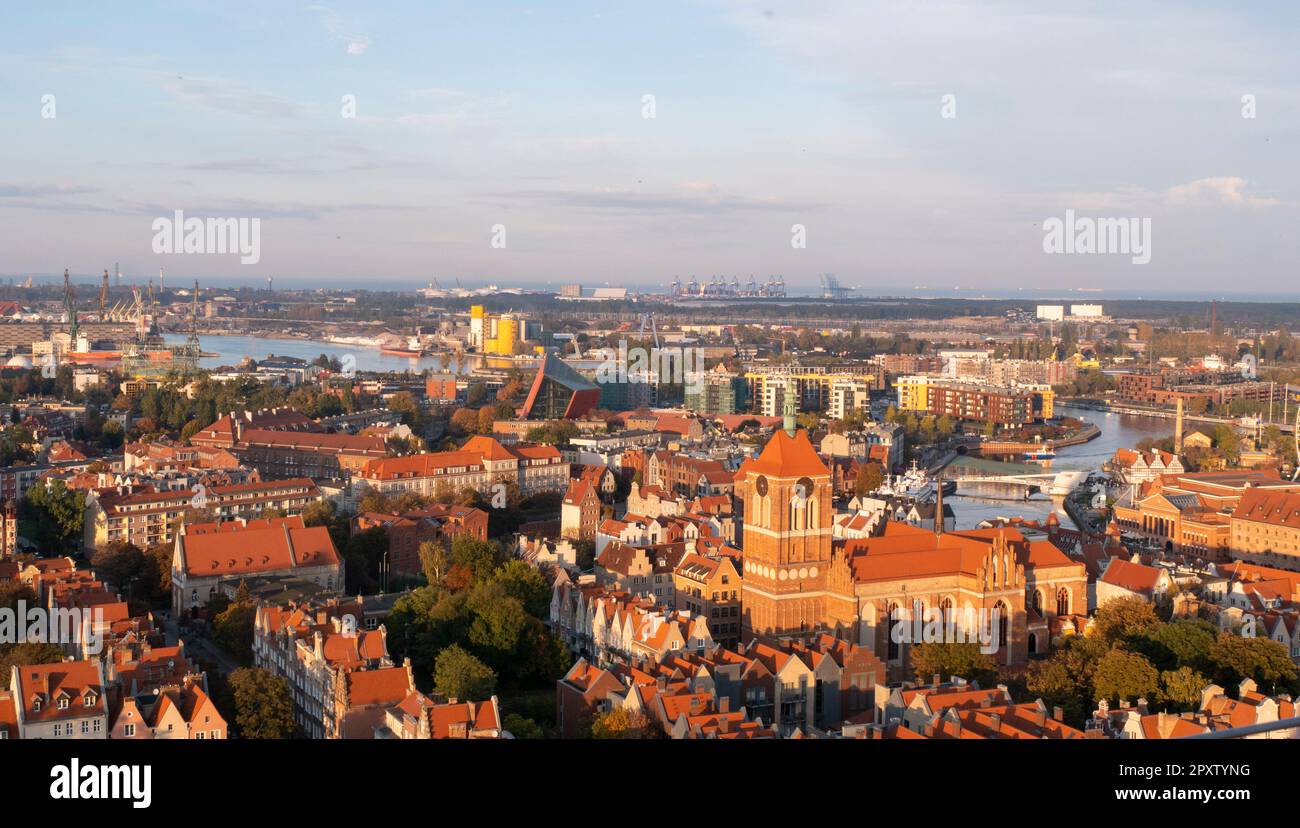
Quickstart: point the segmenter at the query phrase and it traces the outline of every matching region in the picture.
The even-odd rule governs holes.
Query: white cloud
[[[1210,177],[1171,187],[1165,194],[1166,203],[1183,206],[1191,206],[1208,204],[1225,206],[1233,208],[1261,208],[1278,205],[1279,201],[1273,198],[1255,196],[1246,192],[1249,182],[1241,177]]]
[[[336,40],[344,43],[346,53],[350,55],[360,55],[365,53],[371,44],[371,40],[369,36],[359,32],[357,24],[329,6],[321,5],[314,5],[309,8],[320,16],[322,24],[327,32]]]

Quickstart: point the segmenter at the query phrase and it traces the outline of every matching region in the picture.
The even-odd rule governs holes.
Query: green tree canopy
[[[481,701],[490,697],[495,689],[497,678],[496,672],[458,645],[450,645],[437,656],[434,677],[436,691],[446,696],[464,700]]]

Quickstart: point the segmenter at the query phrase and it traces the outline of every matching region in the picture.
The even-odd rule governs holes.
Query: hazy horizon
[[[1272,1],[1237,10],[1200,2],[1098,3],[1085,12],[1063,3],[776,2],[710,1],[660,4],[396,3],[377,9],[364,4],[144,3],[125,8],[30,9],[7,19],[10,48],[0,59],[0,152],[10,162],[0,174],[0,269],[6,278],[55,277],[66,267],[86,280],[119,262],[126,281],[140,283],[164,269],[175,288],[197,277],[221,284],[348,287],[455,285],[664,285],[676,278],[783,275],[792,292],[813,291],[823,271],[867,294],[1048,298],[1082,286],[1079,302],[1109,295],[1280,297],[1296,292],[1299,103],[1296,8]],[[1047,255],[1042,223],[1069,210],[1086,217],[1151,219],[1151,263],[1137,266],[1125,255]],[[151,223],[180,210],[191,216],[260,219],[260,261],[246,266],[230,255],[156,254]],[[807,246],[791,246],[799,224]]]

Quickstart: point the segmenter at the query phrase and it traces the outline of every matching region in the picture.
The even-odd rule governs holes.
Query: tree
[[[213,618],[212,640],[218,647],[241,664],[248,665],[252,663],[252,651],[254,628],[257,605],[244,591],[242,601],[239,596]]]
[[[1025,685],[1027,690],[1050,707],[1061,706],[1065,721],[1075,724],[1081,723],[1090,713],[1090,706],[1087,702],[1088,695],[1081,690],[1076,678],[1072,673],[1064,660],[1050,658],[1030,662],[1025,672]]]
[[[521,601],[507,595],[503,586],[496,582],[478,585],[471,592],[466,606],[474,616],[469,628],[468,641],[474,650],[499,669],[507,668],[517,649],[528,620]]]
[[[440,585],[450,566],[450,560],[446,548],[440,541],[429,540],[421,543],[418,548],[418,553],[424,575],[428,584],[434,586]]]
[[[301,514],[306,527],[322,526],[330,526],[336,518],[336,510],[332,501],[323,499],[309,503],[303,510]]]
[[[68,489],[63,481],[55,479],[43,485],[35,485],[28,491],[26,503],[32,509],[38,526],[37,533],[46,552],[65,551],[78,545],[83,529],[85,506],[85,496],[83,492]]]
[[[1174,670],[1181,666],[1188,666],[1197,671],[1206,672],[1210,670],[1208,654],[1217,637],[1217,631],[1213,625],[1202,619],[1190,619],[1161,624],[1150,630],[1142,637],[1131,641],[1131,649],[1143,654],[1161,670]]]
[[[35,442],[33,435],[28,429],[16,426],[10,426],[0,433],[0,466],[9,466],[30,463],[36,458],[32,446]],[[17,417],[17,407],[11,409]]]
[[[531,615],[538,618],[545,618],[549,613],[552,590],[539,571],[522,560],[512,559],[498,569],[495,578],[506,594],[520,601],[524,609]]]
[[[478,580],[490,578],[496,568],[498,552],[497,547],[489,541],[483,541],[468,535],[463,534],[453,538],[450,559],[453,565],[467,570],[473,579]]]
[[[0,608],[8,609],[17,612],[19,601],[24,602],[26,607],[34,607],[39,606],[39,599],[35,592],[21,581],[13,580],[11,581],[0,581]]]
[[[127,541],[115,540],[94,551],[90,561],[96,573],[117,588],[118,592],[126,592],[131,582],[144,573],[146,562],[144,554],[137,546]]]
[[[497,674],[488,666],[458,645],[453,645],[446,648],[437,656],[434,677],[437,692],[446,696],[464,700],[484,700],[491,696],[496,686]]]
[[[297,729],[293,716],[292,699],[287,679],[258,668],[241,667],[232,672],[228,679],[235,703],[235,723],[242,737],[250,739],[287,739],[296,735]]]
[[[533,720],[514,713],[504,715],[502,724],[503,728],[517,739],[543,739],[544,735],[542,728]]]
[[[1162,701],[1180,711],[1193,710],[1199,705],[1202,690],[1211,683],[1209,679],[1189,667],[1184,666],[1177,669],[1163,671],[1160,675],[1160,697]]]
[[[1293,684],[1297,677],[1296,667],[1291,661],[1284,645],[1266,638],[1243,636],[1223,631],[1209,649],[1208,657],[1216,682],[1226,687],[1238,685],[1244,679],[1249,678],[1255,680],[1265,692],[1273,692],[1279,683]]]
[[[595,739],[640,739],[651,738],[655,735],[653,731],[653,723],[642,714],[632,713],[621,707],[616,707],[608,712],[597,714],[592,720],[590,729],[591,737]]]
[[[12,667],[21,666],[58,663],[64,660],[65,654],[59,645],[48,643],[25,642],[11,645],[0,645],[0,675],[8,676],[12,675]]]
[[[478,415],[476,410],[466,407],[457,409],[451,416],[450,421],[450,426],[454,432],[462,434],[470,434],[475,433],[478,429]]]
[[[985,686],[990,685],[997,676],[997,666],[990,656],[980,651],[980,646],[976,643],[926,642],[915,644],[911,650],[911,660],[914,674],[923,680],[938,674],[944,681],[952,676],[958,676]]]
[[[880,463],[868,462],[859,465],[854,485],[855,494],[859,496],[875,491],[884,483],[884,470]]]
[[[1139,698],[1154,699],[1159,687],[1159,675],[1153,665],[1142,655],[1118,648],[1114,648],[1099,661],[1093,678],[1094,698],[1098,700],[1106,699],[1112,701],[1124,700],[1133,701]]]
[[[423,432],[424,418],[418,403],[409,391],[400,391],[388,397],[387,408],[400,415],[402,423],[418,433]]]
[[[1153,605],[1137,595],[1108,601],[1098,608],[1094,616],[1092,631],[1110,644],[1141,636],[1157,627],[1160,622]]]

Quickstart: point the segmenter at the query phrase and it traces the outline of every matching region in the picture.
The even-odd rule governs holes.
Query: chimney
[[[994,713],[989,714],[993,730],[996,731],[1000,730],[1002,719],[1000,714]]]
[[[932,685],[937,686],[941,684],[941,675],[935,672],[932,676]]]
[[[934,519],[934,531],[937,538],[943,534],[944,528],[943,491],[944,480],[942,474],[936,474],[935,479],[936,493],[936,497]]]
[[[719,712],[725,714],[730,712],[730,696],[721,696],[718,700],[718,708]]]
[[[1174,443],[1174,455],[1181,455],[1183,443],[1184,403],[1181,397],[1177,399],[1176,414],[1176,421]]]
[[[1052,717],[1055,721],[1062,722],[1063,720],[1063,708],[1060,706],[1054,706],[1052,710]]]

